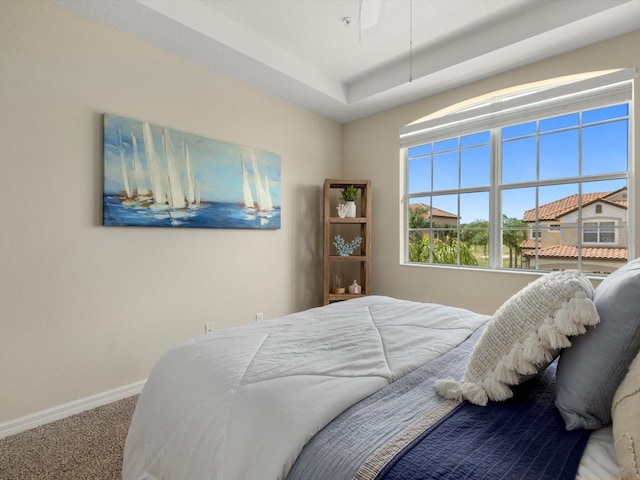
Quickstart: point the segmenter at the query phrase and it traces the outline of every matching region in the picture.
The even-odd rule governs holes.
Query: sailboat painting
[[[140,121],[104,113],[104,167],[103,224],[111,226],[138,226],[212,228],[279,229],[281,224],[281,161],[279,155],[249,147],[231,144]]]

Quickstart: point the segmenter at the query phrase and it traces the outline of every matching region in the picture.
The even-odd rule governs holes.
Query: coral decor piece
[[[335,235],[333,244],[340,256],[349,256],[354,250],[360,246],[362,242],[362,238],[360,236],[356,236],[350,243],[346,243],[341,235]]]

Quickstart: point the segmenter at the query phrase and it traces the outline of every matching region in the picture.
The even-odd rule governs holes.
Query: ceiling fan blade
[[[378,23],[382,0],[360,0],[360,28],[364,29],[369,28],[374,26]]]

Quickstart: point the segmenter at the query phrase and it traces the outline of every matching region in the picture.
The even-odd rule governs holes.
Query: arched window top
[[[626,69],[616,69],[576,74],[503,89],[464,101],[440,110],[413,122],[400,129],[400,142],[402,147],[414,145],[451,134],[452,136],[481,129],[499,127],[536,118],[542,118],[563,112],[583,110],[591,105],[602,106],[605,101],[612,104],[628,101],[632,99],[632,89],[631,82],[636,76],[635,67]]]

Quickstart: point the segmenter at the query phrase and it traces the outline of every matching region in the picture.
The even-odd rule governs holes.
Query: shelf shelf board
[[[364,217],[352,217],[348,218],[334,217],[330,217],[329,219],[329,223],[334,224],[363,224],[367,222],[367,219]]]
[[[366,255],[353,255],[347,256],[333,255],[329,255],[328,257],[330,261],[331,260],[347,262],[360,262],[368,260],[370,258]]]
[[[344,294],[330,294],[329,296],[329,300],[330,302],[347,300],[367,296],[364,294],[352,294],[346,293]]]
[[[357,188],[362,189],[367,188],[370,184],[369,180],[359,179],[350,180],[346,179],[325,179],[325,185],[328,185],[329,188],[337,189],[341,189],[346,187],[352,185]]]

